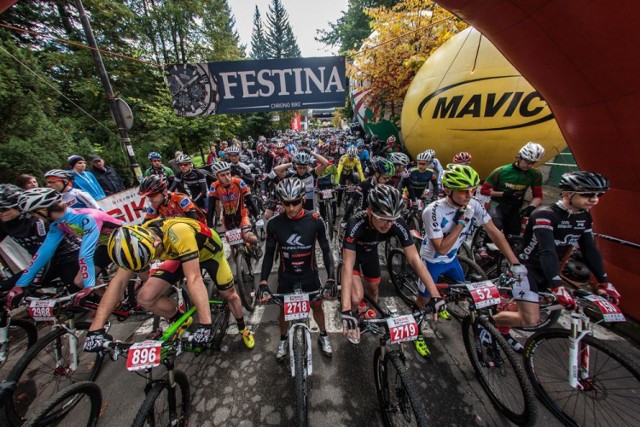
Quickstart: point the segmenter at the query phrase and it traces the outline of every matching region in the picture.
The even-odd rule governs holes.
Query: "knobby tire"
[[[308,426],[308,411],[307,380],[306,376],[307,370],[307,344],[305,334],[305,329],[302,327],[297,327],[294,332],[293,347],[295,370],[294,386],[296,405],[296,410],[297,426]]]
[[[36,410],[33,415],[23,425],[23,427],[43,427],[61,423],[64,417],[68,415],[73,408],[73,418],[75,423],[87,418],[86,427],[92,427],[96,426],[99,418],[102,404],[102,395],[101,390],[95,383],[88,381],[81,381],[73,384],[57,393],[43,405]],[[80,411],[81,401],[84,397],[88,398],[88,411],[84,410]],[[64,406],[58,410],[59,405]]]
[[[153,383],[146,396],[132,424],[133,427],[154,426],[166,426],[187,427],[191,411],[191,399],[188,379],[185,373],[178,370],[174,370],[175,388],[172,389],[167,379],[160,380]],[[159,399],[166,399],[166,407],[158,413],[156,413],[156,403]],[[180,397],[179,402],[176,398],[175,394],[178,388],[180,392]],[[176,415],[176,419],[169,419],[170,412]],[[162,394],[166,389],[167,395]],[[158,421],[159,420],[166,420],[166,422]]]

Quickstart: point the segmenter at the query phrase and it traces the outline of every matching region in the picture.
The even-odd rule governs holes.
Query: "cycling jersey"
[[[146,176],[155,175],[163,176],[170,180],[174,178],[174,171],[170,168],[164,165],[160,165],[162,166],[158,168],[156,168],[152,166],[146,170],[145,171],[143,175],[146,177]]]
[[[334,164],[330,164],[322,173],[318,175],[317,182],[317,186],[322,189],[331,188],[337,181],[337,168]]]
[[[0,221],[0,242],[8,235],[27,251],[32,256],[36,253],[46,238],[49,227],[48,223],[40,219],[23,212],[19,217],[11,221],[5,222]],[[63,257],[72,254],[76,254],[80,246],[80,240],[75,236],[66,234],[56,251],[56,257]]]
[[[365,177],[360,161],[358,157],[350,158],[347,154],[341,157],[338,165],[337,174],[340,178],[344,175],[349,175],[353,173],[354,169],[356,169],[359,175],[360,181],[364,181]]]
[[[364,170],[366,168],[370,161],[370,155],[368,150],[366,149],[361,150],[363,151],[358,151],[358,157],[360,161],[362,169]]]
[[[351,198],[345,209],[344,218],[349,218],[353,212],[357,212],[361,210],[365,210],[368,206],[368,201],[367,199],[369,191],[376,185],[378,185],[373,183],[374,177],[371,177],[363,182],[356,186],[356,190],[352,193]]]
[[[268,280],[274,259],[274,254],[277,246],[279,252],[280,262],[278,269],[279,283],[288,284],[292,286],[296,283],[302,284],[305,291],[313,291],[306,286],[313,286],[319,284],[318,271],[316,263],[316,240],[322,251],[328,279],[334,279],[334,263],[324,222],[317,213],[307,211],[303,209],[296,218],[290,219],[287,215],[281,214],[269,221],[267,227],[267,238],[265,246],[265,252],[261,272],[261,280]]]
[[[407,172],[406,176],[402,178],[401,185],[410,199],[413,200],[421,198],[425,190],[428,186],[430,182],[434,188],[434,190],[437,189],[437,176],[434,170],[427,168],[423,173],[416,167],[412,167]]]
[[[166,218],[175,217],[189,217],[205,223],[207,218],[202,210],[196,206],[192,200],[187,195],[176,192],[169,192],[165,197],[166,201],[160,205],[157,209],[152,206],[148,206],[144,221],[146,221],[160,217]]]
[[[503,197],[497,198],[492,198],[491,206],[502,205],[516,206],[520,207],[524,199],[524,195],[528,187],[532,187],[533,197],[542,199],[543,195],[542,190],[542,175],[539,170],[532,168],[525,171],[518,168],[515,163],[502,166],[495,169],[484,182],[481,188],[481,195],[490,196],[491,190],[498,191],[512,190],[521,192],[520,198],[507,198]]]
[[[210,187],[209,198],[218,199],[221,201],[224,215],[234,215],[239,212],[243,216],[247,216],[248,214],[244,201],[247,196],[251,194],[248,186],[243,180],[237,177],[231,177],[231,183],[227,186],[224,185],[219,181],[214,182]],[[213,208],[215,200],[212,200],[209,205]]]
[[[442,186],[441,185],[441,181],[444,171],[442,166],[438,159],[434,158],[428,165],[427,168],[434,170],[436,174],[436,178],[438,187]]]
[[[370,223],[366,211],[360,211],[347,220],[346,232],[344,236],[343,247],[357,252],[362,251],[366,252],[377,251],[378,242],[389,240],[393,236],[397,237],[403,247],[405,247],[413,245],[413,241],[406,223],[403,218],[398,218],[387,233],[383,234],[377,231]]]
[[[178,185],[184,183],[191,196],[194,203],[201,199],[205,199],[207,194],[207,183],[205,174],[201,171],[193,167],[189,172],[185,173],[181,172],[175,175],[175,179],[171,184],[169,191],[174,191]]]
[[[34,256],[31,263],[24,272],[23,276],[17,282],[16,286],[26,286],[33,282],[35,276],[47,263],[53,256],[59,244],[63,241],[65,234],[78,236],[82,239],[78,260],[83,277],[83,284],[85,288],[95,287],[95,269],[94,256],[97,246],[105,243],[114,230],[123,225],[124,223],[99,210],[91,209],[77,209],[67,208],[65,214],[58,220],[52,222],[48,233],[42,245]]]
[[[62,200],[68,207],[75,208],[88,208],[97,209],[101,210],[101,208],[97,203],[95,199],[88,193],[82,190],[75,188],[71,188],[67,191],[62,193]]]
[[[448,253],[443,255],[437,252],[431,240],[445,237],[458,225],[454,222],[459,214],[459,207],[451,204],[448,198],[443,198],[432,203],[427,206],[422,215],[423,222],[425,229],[425,235],[421,249],[421,258],[425,261],[435,264],[444,264],[452,262],[456,257],[459,248],[475,228],[485,224],[491,220],[491,218],[480,202],[474,198],[470,200],[469,205],[474,211],[474,215],[471,221],[465,225],[460,235]]]
[[[253,185],[254,180],[251,169],[249,166],[241,162],[235,164],[231,163],[230,172],[231,170],[231,175],[239,178],[245,182],[249,186]]]

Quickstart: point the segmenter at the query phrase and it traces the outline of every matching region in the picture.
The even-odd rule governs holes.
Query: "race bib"
[[[608,300],[600,296],[596,295],[591,295],[584,298],[593,303],[601,312],[603,316],[605,322],[622,322],[626,320],[623,314],[620,310],[618,306],[612,303]]]
[[[387,324],[389,329],[391,344],[394,344],[407,341],[412,341],[416,340],[419,334],[419,329],[414,317],[410,314],[401,316],[389,318],[387,320]]]
[[[129,350],[126,364],[126,368],[130,371],[142,370],[155,367],[159,365],[161,361],[161,341],[147,340],[132,345]]]
[[[496,286],[490,281],[486,281],[478,283],[468,284],[466,286],[469,291],[476,309],[480,309],[499,304],[500,300],[499,292]]]
[[[286,321],[294,320],[305,319],[309,316],[310,309],[309,294],[304,293],[302,294],[293,294],[285,295],[284,300],[284,313]]]
[[[225,237],[228,243],[233,246],[234,245],[243,244],[242,232],[239,228],[237,229],[229,230],[225,233]]]
[[[51,321],[56,320],[54,309],[56,304],[56,300],[32,300],[29,307],[29,312],[32,319],[36,321]]]
[[[333,197],[333,191],[330,189],[324,189],[326,190],[321,190],[323,200],[324,199],[332,199]]]

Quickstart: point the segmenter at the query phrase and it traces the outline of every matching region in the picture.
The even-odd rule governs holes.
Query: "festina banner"
[[[323,108],[344,106],[346,93],[345,59],[342,55],[335,57],[298,58],[263,60],[218,62],[195,64],[174,64],[167,66],[165,70],[176,114],[189,117],[202,115],[263,112],[298,109]]]

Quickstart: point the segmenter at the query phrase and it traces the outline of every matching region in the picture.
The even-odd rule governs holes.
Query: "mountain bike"
[[[271,297],[268,302],[283,307],[285,320],[291,322],[288,332],[288,344],[291,375],[294,379],[294,386],[296,406],[296,418],[298,426],[308,426],[308,395],[307,378],[313,373],[312,354],[312,344],[309,317],[311,310],[311,304],[324,298],[322,289],[307,293],[301,291],[299,286],[294,286],[295,292],[290,294],[278,294],[270,293]]]
[[[255,256],[253,252],[253,248],[248,247],[242,236],[242,230],[239,228],[225,231],[224,236],[231,248],[232,257],[234,261],[235,269],[235,279],[239,296],[245,309],[252,313],[255,309],[257,300],[256,295],[259,282],[255,280],[252,261]]]
[[[335,234],[335,225],[334,225],[336,218],[334,218],[334,211],[336,203],[335,192],[336,190],[333,188],[324,188],[326,189],[315,188],[316,194],[318,194],[320,198],[319,205],[323,205],[323,210],[325,217],[323,218],[325,221],[329,235],[329,242],[333,241]]]
[[[363,333],[369,332],[375,335],[379,335],[379,345],[374,352],[373,369],[376,389],[385,426],[408,425],[427,426],[427,416],[422,399],[406,366],[405,343],[416,340],[420,333],[420,326],[431,310],[420,310],[415,307],[412,314],[400,315],[395,307],[389,306],[384,310],[377,304],[365,296],[369,305],[375,308],[382,318],[366,319],[360,319],[359,323]]]
[[[12,317],[10,312],[6,308],[6,293],[4,293],[0,299],[0,378],[4,378],[27,349],[33,346],[37,340],[38,332],[34,324],[29,320]]]
[[[33,414],[23,425],[23,427],[43,427],[59,425],[74,425],[90,427],[96,426],[99,419],[102,403],[102,395],[100,387],[94,383],[89,381],[80,381],[72,384],[58,392],[40,407],[35,410]]]
[[[640,390],[640,368],[623,353],[608,343],[595,337],[590,319],[584,312],[587,306],[600,310],[602,319],[594,324],[602,322],[621,322],[626,320],[618,307],[606,299],[582,290],[575,290],[573,294],[577,304],[576,308],[571,312],[571,326],[570,330],[556,328],[539,331],[530,337],[525,344],[525,370],[536,392],[544,404],[563,424],[568,426],[623,425],[636,426],[640,420],[640,412],[638,408],[638,397]]]

